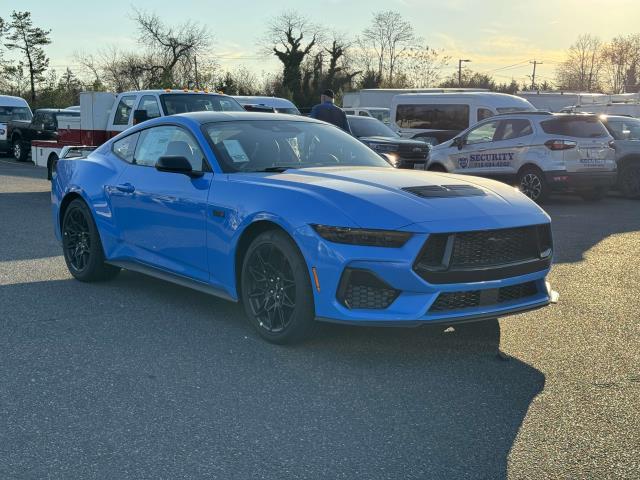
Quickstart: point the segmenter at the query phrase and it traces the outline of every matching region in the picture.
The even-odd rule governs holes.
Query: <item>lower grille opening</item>
[[[525,283],[492,289],[478,290],[455,292],[445,292],[440,294],[429,310],[429,312],[439,312],[495,305],[511,301],[518,300],[536,295],[539,291],[536,282],[527,282]]]
[[[347,268],[343,273],[338,290],[337,299],[346,307],[350,309],[386,309],[393,303],[400,293],[370,271]]]

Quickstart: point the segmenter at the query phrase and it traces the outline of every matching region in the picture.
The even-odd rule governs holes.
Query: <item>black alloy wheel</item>
[[[92,281],[105,280],[115,277],[121,269],[105,263],[104,253],[98,232],[88,207],[82,200],[76,199],[71,202],[65,211],[62,223],[62,238],[64,258],[70,272],[77,280],[88,282]]]
[[[307,267],[296,245],[285,233],[275,230],[271,230],[259,235],[251,244],[244,258],[241,279],[241,294],[246,313],[251,323],[262,337],[274,343],[291,343],[299,341],[310,335],[315,327],[313,299]]]
[[[24,147],[21,141],[19,139],[13,142],[13,155],[16,160],[21,162],[26,160],[28,153],[26,149]]]

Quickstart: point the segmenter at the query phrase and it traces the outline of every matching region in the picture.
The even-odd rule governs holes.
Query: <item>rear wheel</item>
[[[52,153],[49,158],[47,164],[48,162],[48,180],[52,180],[52,175],[56,168],[58,160],[59,160],[58,156],[54,153]]]
[[[542,203],[549,197],[549,187],[543,173],[540,169],[533,167],[526,167],[518,174],[518,187],[520,191],[537,203]]]
[[[626,198],[640,198],[640,163],[636,163],[634,164],[624,165],[618,174],[618,185],[621,192]]]
[[[583,200],[593,202],[602,200],[606,195],[608,188],[595,188],[593,189],[579,192],[579,194]]]
[[[22,162],[26,161],[28,155],[28,151],[23,144],[19,138],[18,138],[13,141],[13,155],[16,160]]]
[[[241,298],[247,316],[251,324],[263,338],[273,343],[283,344],[298,342],[312,335],[316,328],[315,311],[309,275],[306,264],[296,244],[283,231],[271,230],[261,234],[253,240],[244,257],[241,275]]]
[[[62,224],[63,250],[65,261],[71,274],[80,281],[88,282],[112,279],[119,273],[120,268],[105,264],[104,252],[96,226],[90,211],[86,204],[81,199],[75,199],[69,205],[65,211]]]

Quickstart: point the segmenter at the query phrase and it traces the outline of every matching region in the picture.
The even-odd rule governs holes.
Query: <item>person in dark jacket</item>
[[[313,107],[310,114],[310,117],[330,123],[344,130],[348,133],[351,133],[346,115],[343,110],[334,104],[334,92],[329,89],[322,91],[321,98],[321,103]]]

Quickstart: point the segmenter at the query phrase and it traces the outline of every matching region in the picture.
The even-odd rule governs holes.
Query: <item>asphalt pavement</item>
[[[552,217],[557,259],[549,279],[560,294],[560,302],[548,308],[499,320],[485,337],[476,338],[432,328],[380,329],[327,325],[316,339],[295,347],[272,346],[259,339],[248,326],[238,305],[135,273],[123,272],[115,281],[87,285],[71,279],[52,231],[49,185],[45,170],[0,158],[0,479],[599,479],[640,479],[640,202],[611,197],[591,204],[570,196],[559,197],[545,207]]]

